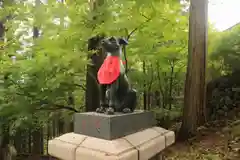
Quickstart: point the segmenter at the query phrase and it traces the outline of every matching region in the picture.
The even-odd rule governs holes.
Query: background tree
[[[228,74],[234,72],[236,72],[240,70],[239,62],[239,58],[240,56],[238,52],[239,50],[239,43],[240,37],[239,39],[240,26],[238,25],[235,26],[235,27],[220,34],[220,36],[218,36],[218,39],[216,39],[213,47],[211,53],[210,58],[212,61],[212,62],[216,69],[220,69],[223,71],[222,74]],[[216,63],[218,62],[222,61],[221,62],[223,63]]]
[[[186,79],[185,85],[184,102],[183,121],[180,132],[180,138],[187,138],[196,134],[198,125],[199,126],[205,123],[205,81],[206,65],[207,43],[207,4],[208,4],[206,0],[199,1],[197,0],[191,0],[190,3],[189,31],[189,46],[188,63]]]
[[[99,43],[104,37],[103,33],[98,33],[92,37],[88,39],[88,50],[94,52],[88,55],[89,63],[87,66],[86,79],[85,103],[86,112],[87,111],[94,111],[98,108],[100,107],[100,98],[98,85],[97,80],[97,72],[100,67],[100,65],[103,61],[104,57],[104,53],[103,52],[99,47]],[[104,22],[104,11],[106,8],[106,3],[104,3],[104,0],[90,0],[89,2],[91,18],[89,23],[91,27],[94,31],[94,28]]]

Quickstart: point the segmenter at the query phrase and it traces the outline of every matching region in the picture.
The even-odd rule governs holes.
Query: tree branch
[[[78,84],[74,84],[75,86],[79,87],[85,91],[86,91],[86,87],[82,85]]]
[[[46,105],[54,106],[54,108],[48,107],[49,108],[43,107],[36,108],[36,110],[50,110],[63,109],[73,111],[77,113],[78,111],[79,113],[79,111],[72,107],[68,106],[66,106],[58,104],[53,103],[46,100],[37,99],[36,97],[30,94],[25,95],[27,94],[17,92],[16,94],[21,96],[25,96],[31,98],[35,98],[35,100],[39,101],[39,105],[41,106]]]
[[[33,95],[28,92],[24,92],[24,90],[19,84],[15,82],[11,79],[9,79],[12,83],[18,86],[23,92],[24,93],[20,93],[18,91],[16,94],[21,96],[25,96],[36,100],[40,102],[41,103],[40,105],[48,104],[49,105],[55,106],[55,108],[49,108],[50,110],[61,109],[65,109],[70,110],[75,112],[79,112],[79,111],[72,107],[68,106],[61,105],[59,104],[55,104],[45,100],[37,99],[36,96]],[[36,110],[45,110],[43,109],[47,110],[45,109],[49,110],[46,108],[39,108]]]
[[[63,109],[72,111],[76,113],[80,112],[79,111],[72,107],[68,106],[61,105],[59,104],[47,103],[47,105],[55,106],[53,107],[40,107],[35,109],[38,110],[52,110]]]
[[[126,40],[128,41],[133,34],[141,27],[146,23],[150,21],[152,18],[148,18],[148,17],[140,13],[141,15],[147,19],[147,20],[143,22],[138,26],[135,28],[128,34],[128,30],[126,28],[125,30],[127,35]],[[126,75],[128,72],[128,64],[126,52],[126,46],[123,46],[123,51],[125,59],[126,71]]]
[[[127,39],[128,41],[132,35],[141,27],[146,23],[150,21],[152,18],[148,18],[148,17],[142,14],[141,15],[147,19],[147,20],[143,22],[138,26],[135,28],[128,34]]]

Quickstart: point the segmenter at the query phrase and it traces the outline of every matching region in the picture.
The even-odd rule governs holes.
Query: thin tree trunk
[[[72,132],[71,129],[71,124],[72,120],[71,119],[67,117],[68,118],[64,118],[64,133]]]
[[[35,114],[34,116],[33,114],[34,126],[35,127],[32,133],[32,141],[33,145],[32,150],[33,157],[39,157],[39,156],[41,153],[41,128],[40,130],[41,126],[39,125],[38,118]]]
[[[14,145],[17,151],[21,153],[21,146],[22,142],[21,131],[18,130],[15,135],[14,138]]]
[[[28,130],[28,153],[31,153],[32,149],[32,125]]]
[[[0,21],[0,42],[4,40],[4,25],[2,21]],[[0,49],[1,49],[1,48],[0,47]]]
[[[144,88],[143,97],[143,106],[144,110],[147,110],[147,97],[146,84],[146,80],[144,80],[143,90]],[[147,62],[143,61],[143,72],[145,76],[146,74],[146,63]]]
[[[169,80],[167,76],[168,76],[166,72],[163,72],[163,76],[164,84],[163,82],[164,86],[163,95],[164,95],[163,104],[163,108],[166,108],[169,100],[168,93],[168,86],[169,88],[168,82]]]
[[[163,85],[161,81],[161,77],[160,72],[161,72],[159,62],[155,63],[157,64],[157,76],[159,88],[160,94],[159,96],[160,100],[159,104],[160,103],[159,105],[164,108],[165,104],[164,102],[165,98],[164,91],[163,86],[162,88]]]
[[[168,95],[169,99],[169,110],[171,110],[172,104],[172,99],[173,95],[172,97],[173,84],[173,80],[174,76],[173,78],[174,73],[175,63],[174,60],[171,65],[170,79],[169,86],[169,97]]]
[[[54,120],[55,130],[55,136],[53,137],[55,137],[60,135],[59,130],[59,121],[60,115],[58,111],[54,116]]]
[[[59,135],[62,135],[64,132],[64,119],[63,118],[59,118],[58,121],[58,131]]]
[[[51,126],[49,129],[52,131],[50,131],[51,133],[51,138],[54,138],[56,134],[55,129],[56,127],[55,122],[53,117],[51,120],[51,124],[50,122]]]
[[[44,153],[44,128],[41,126],[39,130],[40,134],[41,134],[40,139],[40,152],[42,156]]]
[[[50,141],[51,133],[51,125],[50,127],[51,123],[50,122],[52,121],[48,120],[46,130],[47,128],[47,140],[46,138],[48,144],[49,139]],[[48,156],[48,145],[46,145],[46,150]]]
[[[198,126],[202,125],[205,121],[205,79],[206,61],[207,43],[206,45],[207,31],[207,4],[208,4],[207,0],[191,0],[190,12],[189,25],[189,50],[187,72],[185,86],[184,108],[183,115],[183,122],[180,130],[179,139],[185,139],[196,134]]]
[[[155,96],[156,106],[160,107],[160,93],[157,89],[157,91],[155,91]]]
[[[27,130],[24,129],[22,133],[22,151],[23,153],[27,153],[28,151],[28,145],[27,141],[28,139]]]
[[[147,110],[150,110],[152,105],[152,97],[153,99],[152,87],[154,79],[153,75],[154,73],[153,72],[153,68],[152,64],[150,64],[149,71],[150,72],[151,71],[150,75],[151,73],[151,78],[148,84],[147,93]]]

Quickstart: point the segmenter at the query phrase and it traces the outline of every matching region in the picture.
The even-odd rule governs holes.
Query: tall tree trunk
[[[97,53],[87,57],[92,60],[91,61],[92,64],[87,65],[86,84],[85,101],[86,111],[95,111],[100,105],[100,100],[99,89],[97,81],[97,72],[101,65],[103,61],[104,55],[102,51],[103,50],[98,49],[99,47],[99,41],[104,37],[99,34],[99,35],[96,36],[89,39],[88,42],[88,49],[89,51],[93,50],[97,50],[99,52]],[[98,8],[98,7],[104,4],[104,0],[89,0],[91,11],[94,12],[99,9]],[[101,23],[103,22],[98,22],[98,19],[100,15],[93,17],[93,26],[99,25],[96,23]]]
[[[100,105],[100,101],[99,88],[97,80],[97,73],[103,60],[103,55],[102,51],[98,51],[98,53],[87,57],[91,59],[91,64],[89,64],[87,65],[86,84],[85,103],[87,112],[91,111],[95,111]],[[98,41],[103,38],[99,36],[98,36],[91,38],[88,43],[88,49],[91,50],[97,50],[98,45]]]
[[[183,121],[180,131],[179,138],[181,139],[185,139],[196,134],[198,126],[202,125],[205,121],[205,79],[206,61],[207,43],[206,45],[207,39],[206,41],[207,35],[207,7],[208,3],[207,0],[191,0],[190,10],[189,27],[189,47],[187,72],[185,85],[185,89]]]

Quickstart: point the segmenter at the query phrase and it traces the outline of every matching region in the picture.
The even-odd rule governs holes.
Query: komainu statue
[[[100,88],[100,97],[101,95],[100,104],[100,108],[97,108],[96,112],[100,113],[113,114],[116,112],[129,113],[133,112],[136,107],[137,103],[137,93],[135,89],[132,89],[129,83],[128,78],[125,72],[125,68],[122,59],[121,60],[122,48],[123,46],[129,44],[125,39],[121,38],[113,37],[109,37],[111,38],[106,38],[102,40],[100,45],[107,55],[103,62],[103,63],[98,71],[98,76],[97,74],[98,81]]]

